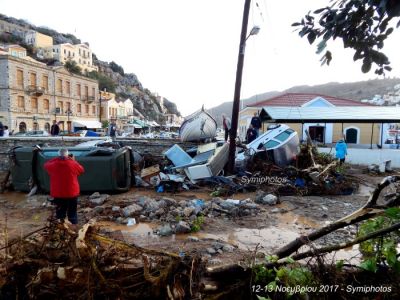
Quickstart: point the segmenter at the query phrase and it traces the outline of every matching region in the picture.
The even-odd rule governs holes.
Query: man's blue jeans
[[[73,198],[56,198],[55,197],[54,202],[56,205],[56,218],[62,220],[64,220],[68,215],[68,220],[73,224],[77,224],[78,222],[77,209],[77,197]]]

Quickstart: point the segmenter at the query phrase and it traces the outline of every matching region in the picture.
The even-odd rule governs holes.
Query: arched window
[[[359,142],[359,136],[360,138],[359,130],[360,132],[359,128],[354,127],[350,127],[345,129],[346,142],[352,144],[358,144]]]
[[[27,129],[26,124],[25,122],[21,122],[19,125],[19,132],[26,132],[26,127]]]
[[[35,131],[39,130],[39,126],[37,122],[34,122],[33,125],[33,131]]]

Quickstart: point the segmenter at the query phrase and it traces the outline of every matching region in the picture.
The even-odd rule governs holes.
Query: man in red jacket
[[[59,157],[53,158],[43,165],[50,177],[50,194],[54,199],[56,206],[56,215],[57,219],[64,220],[68,214],[68,220],[73,224],[77,224],[78,220],[77,213],[77,199],[80,193],[80,188],[78,180],[78,176],[84,172],[84,168],[71,156],[70,157],[67,149],[60,149],[59,153]]]

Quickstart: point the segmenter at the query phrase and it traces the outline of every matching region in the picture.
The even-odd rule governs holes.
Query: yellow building
[[[102,91],[100,92],[101,100],[101,121],[116,122],[117,127],[121,128],[129,122],[133,121],[133,110],[134,110],[132,101],[130,99],[122,100],[116,100],[114,93],[106,92]]]
[[[358,101],[316,94],[296,93],[286,93],[251,105],[240,112],[239,119],[239,133],[241,138],[245,137],[246,131],[255,113],[259,115],[263,121],[263,126],[262,131],[266,130],[268,125],[276,123],[286,124],[299,133],[300,139],[306,139],[306,129],[314,141],[321,144],[331,144],[336,142],[340,139],[345,138],[348,144],[356,144],[360,146],[370,146],[381,145],[388,141],[388,132],[390,125],[397,122],[400,118],[400,108],[396,107],[385,107],[369,105]]]
[[[89,72],[98,70],[97,66],[93,65],[92,52],[87,44],[83,44],[73,45],[69,43],[62,44],[54,45],[51,47],[53,58],[59,61],[64,64],[70,60],[75,61],[77,65],[81,68],[82,72]]]
[[[8,55],[0,55],[0,96],[0,119],[2,123],[9,126],[10,131],[49,130],[53,119],[58,121],[62,130],[72,130],[72,121],[94,121],[98,122],[99,115],[98,82],[89,78],[69,73],[64,67],[49,67],[28,57],[20,57],[7,54]]]
[[[52,37],[33,30],[30,30],[26,32],[25,37],[25,43],[29,45],[31,45],[36,48],[43,48],[52,47],[53,45],[53,39]]]

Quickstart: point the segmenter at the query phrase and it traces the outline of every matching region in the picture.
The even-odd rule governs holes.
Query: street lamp
[[[248,19],[251,0],[246,0],[244,6],[241,35],[239,48],[237,68],[236,75],[235,87],[234,98],[232,110],[232,119],[230,133],[229,155],[228,166],[228,172],[232,174],[234,170],[236,149],[236,141],[238,124],[238,120],[240,101],[240,95],[243,69],[246,40],[252,35],[257,35],[261,27],[255,26],[253,27],[248,35],[246,37],[247,31]]]
[[[72,111],[69,109],[68,108],[66,112],[67,114],[67,121],[68,133],[70,133],[70,129],[71,127],[70,122],[70,118],[69,120],[71,113],[72,115]]]

